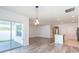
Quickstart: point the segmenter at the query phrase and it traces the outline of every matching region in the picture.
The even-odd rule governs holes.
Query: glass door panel
[[[23,24],[14,22],[12,22],[12,48],[14,48],[19,47],[23,45]]]
[[[0,52],[2,52],[2,51],[10,49],[10,32],[11,28],[10,25],[11,23],[7,21],[0,20]]]

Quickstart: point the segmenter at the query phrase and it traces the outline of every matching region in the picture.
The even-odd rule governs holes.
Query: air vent
[[[65,13],[71,12],[75,10],[75,7],[67,9],[66,8]]]

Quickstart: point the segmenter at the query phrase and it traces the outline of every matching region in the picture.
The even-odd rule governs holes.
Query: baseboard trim
[[[53,38],[41,37],[31,37],[28,39],[36,38],[40,38],[49,39],[53,39]]]

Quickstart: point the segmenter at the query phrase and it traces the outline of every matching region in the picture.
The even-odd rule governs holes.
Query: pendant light
[[[35,6],[36,12],[36,17],[34,21],[34,25],[38,25],[39,24],[38,15],[38,10],[39,6]]]

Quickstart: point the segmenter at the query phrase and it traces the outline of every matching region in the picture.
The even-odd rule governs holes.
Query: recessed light
[[[74,17],[76,16],[71,16]]]

